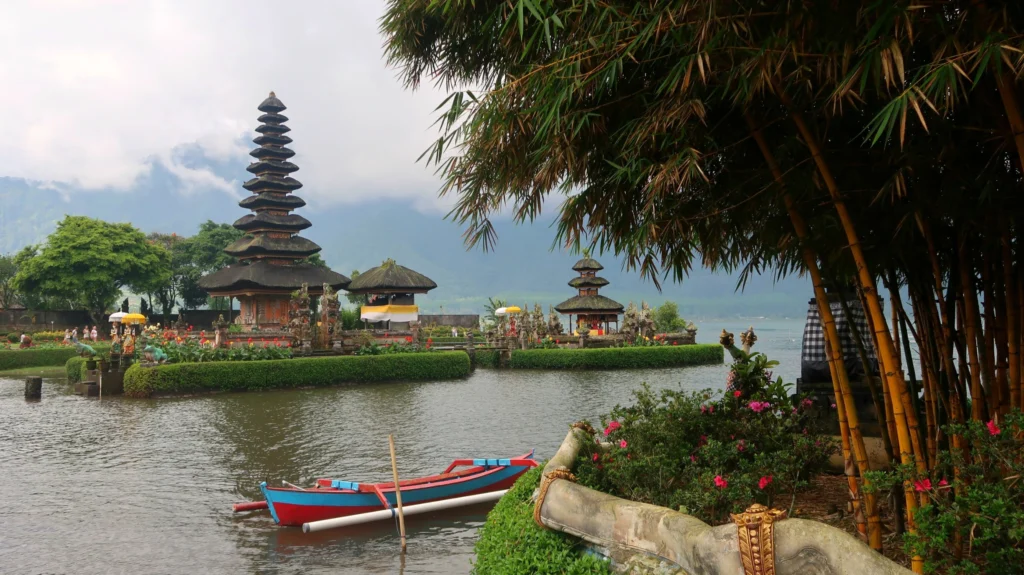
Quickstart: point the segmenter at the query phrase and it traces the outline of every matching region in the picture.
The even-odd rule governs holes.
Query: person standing
[[[70,330],[66,328],[64,332],[63,345],[70,345],[71,334]]]
[[[91,333],[91,338],[94,342],[98,341],[98,332],[97,327],[95,324],[92,328]]]
[[[71,337],[72,342],[76,342],[78,338],[78,330],[77,326],[72,330]]]

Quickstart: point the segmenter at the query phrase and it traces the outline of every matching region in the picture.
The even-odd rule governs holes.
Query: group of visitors
[[[81,339],[86,340],[90,340],[94,342],[99,341],[98,326],[94,325],[90,327],[87,325],[83,327],[81,334]],[[63,345],[71,345],[79,340],[79,331],[77,327],[70,329],[65,329],[63,341]]]

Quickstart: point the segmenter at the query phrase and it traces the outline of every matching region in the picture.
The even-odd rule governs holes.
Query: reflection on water
[[[439,472],[453,459],[465,457],[511,457],[536,447],[538,458],[550,457],[574,420],[596,417],[630,398],[630,391],[646,380],[654,387],[721,388],[726,370],[725,365],[683,369],[600,372],[535,372],[479,370],[467,379],[452,382],[404,383],[144,401],[120,399],[89,400],[72,395],[61,381],[45,381],[42,402],[25,402],[21,380],[0,379],[0,493],[5,509],[0,524],[0,573],[397,573],[403,570],[396,528],[388,522],[312,534],[276,527],[267,513],[232,515],[231,503],[257,497],[259,481],[305,483],[326,475],[362,481],[386,481],[390,476],[387,434],[395,433],[400,474],[406,477]],[[404,573],[468,573],[477,531],[489,510],[487,505],[410,518]],[[758,348],[784,361],[777,373],[791,381],[798,371],[800,322],[790,322],[777,329],[759,329]],[[723,326],[702,326],[701,339],[709,342]],[[725,324],[734,333],[744,326]]]

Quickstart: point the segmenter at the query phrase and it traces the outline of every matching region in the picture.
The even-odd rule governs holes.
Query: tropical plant
[[[500,324],[500,320],[496,313],[497,310],[503,307],[507,307],[507,300],[489,297],[487,302],[484,306],[485,315],[481,318],[482,326],[482,330],[487,331],[493,329]]]
[[[653,319],[655,326],[655,330],[660,333],[678,333],[684,331],[687,324],[685,320],[679,316],[678,306],[675,302],[667,301],[653,310]]]

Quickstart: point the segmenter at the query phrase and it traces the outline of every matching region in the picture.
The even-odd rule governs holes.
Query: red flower
[[[596,462],[599,458],[599,455],[596,453],[594,453],[592,457],[592,461]]]
[[[737,450],[742,453],[745,449],[745,440],[742,439],[738,441],[737,446]]]
[[[772,483],[772,476],[762,476],[758,483],[759,489],[763,490]]]
[[[737,390],[738,391],[734,391],[733,395],[738,398],[742,395],[741,391]]]
[[[410,336],[407,336],[405,339],[407,343],[411,343],[413,340],[414,339]]]
[[[673,347],[674,346],[678,345],[678,342],[674,341],[672,343]]]
[[[930,479],[926,478],[925,479],[916,481],[914,483],[915,490],[918,492],[928,491],[932,489]]]
[[[990,420],[986,425],[991,436],[999,435],[1001,433],[1001,429],[999,428],[994,420]]]
[[[721,475],[717,475],[714,479],[715,486],[721,489],[726,488],[728,484],[727,480],[722,477]]]
[[[427,341],[429,345],[430,344],[433,342],[432,338],[428,337]]]
[[[691,454],[690,458],[691,462],[695,462],[694,463],[697,461],[697,457],[695,455]]]
[[[948,483],[946,479],[944,478],[940,480],[938,484],[939,487],[944,487],[948,486]]]
[[[291,344],[290,342],[285,342],[284,347],[289,348],[290,348]]]
[[[620,440],[619,445],[619,447],[625,449],[627,446],[628,445],[626,440]]]
[[[604,435],[607,436],[613,432],[621,427],[620,423],[616,421],[612,421],[607,426],[604,431]]]

